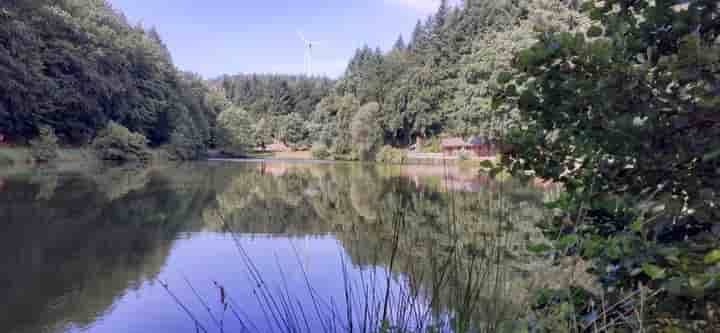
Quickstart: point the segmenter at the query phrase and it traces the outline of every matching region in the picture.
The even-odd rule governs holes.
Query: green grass
[[[32,158],[29,149],[24,147],[15,147],[11,148],[0,148],[0,167],[10,167],[22,165],[28,165],[32,164]],[[54,162],[87,162],[96,160],[96,158],[92,151],[88,149],[78,148],[64,148],[58,150],[58,159]]]

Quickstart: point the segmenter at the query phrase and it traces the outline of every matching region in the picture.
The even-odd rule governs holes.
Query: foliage
[[[303,119],[307,119],[321,99],[328,95],[332,87],[333,81],[327,78],[286,75],[241,74],[230,76],[226,75],[216,79],[211,80],[210,84],[224,92],[225,96],[232,104],[244,107],[256,119],[286,116],[292,113],[299,113]]]
[[[352,143],[354,151],[358,156],[361,161],[374,160],[374,156],[382,140],[382,130],[378,121],[380,108],[378,103],[372,102],[361,107],[353,117],[351,125],[351,129]]]
[[[513,118],[499,113],[492,103],[500,73],[510,68],[515,51],[535,43],[538,30],[571,31],[583,27],[583,16],[559,0],[545,0],[519,1],[504,0],[500,1],[465,1],[464,6],[452,7],[444,0],[436,13],[423,22],[419,21],[409,42],[400,36],[392,49],[386,52],[367,46],[358,49],[350,61],[344,74],[335,85],[334,93],[323,98],[307,120],[312,141],[330,144],[338,154],[350,155],[354,149],[349,132],[351,122],[360,105],[376,102],[379,107],[377,123],[381,131],[382,144],[402,146],[410,145],[418,138],[430,138],[446,132],[464,136],[479,135],[496,138],[499,132]],[[355,106],[343,108],[349,102],[351,97]],[[356,151],[354,155],[365,155]]]
[[[587,18],[571,8],[563,5],[561,1],[548,0],[546,1],[530,1],[527,5],[528,16],[519,17],[506,28],[480,34],[471,46],[471,51],[460,60],[461,64],[454,94],[445,104],[449,116],[448,124],[450,132],[461,137],[480,135],[490,138],[500,138],[511,121],[517,120],[516,114],[505,105],[493,104],[493,98],[507,78],[515,72],[512,63],[518,52],[533,45],[537,41],[538,31],[560,32],[565,31],[583,31],[589,24]]]
[[[96,153],[97,157],[101,160],[128,162],[142,162],[150,160],[152,155],[147,145],[147,140],[142,134],[132,132],[125,127],[115,122],[111,121],[103,131],[92,141],[92,146]]]
[[[279,136],[280,140],[289,146],[295,148],[307,143],[308,134],[303,120],[300,115],[296,113],[280,118],[280,125]]]
[[[242,155],[248,152],[254,147],[256,142],[255,137],[255,133],[250,115],[243,109],[238,107],[231,107],[219,114],[218,121],[218,126],[220,130],[218,141],[219,146],[225,151],[229,153]]]
[[[264,149],[266,145],[273,143],[273,136],[271,124],[265,118],[261,118],[255,125],[255,130],[254,134],[256,142],[256,146],[260,147]]]
[[[320,160],[324,160],[328,159],[331,155],[328,147],[324,144],[320,143],[317,143],[312,146],[311,150],[312,158]]]
[[[334,154],[339,155],[343,155],[350,154],[352,150],[351,123],[354,115],[359,110],[360,106],[358,99],[352,96],[345,96],[331,95],[321,101],[318,105],[307,128],[310,133],[310,137],[317,142],[323,143],[332,147]]]
[[[216,114],[206,99],[209,90],[200,78],[180,72],[173,66],[168,50],[155,30],[130,25],[122,14],[113,8],[108,1],[85,0],[33,1],[11,1],[0,3],[0,70],[3,78],[0,82],[0,127],[10,141],[22,142],[37,134],[43,125],[51,125],[62,143],[81,145],[88,143],[111,120],[147,137],[151,145],[160,145],[168,142],[171,134],[178,126],[178,112],[185,108],[199,133],[206,133]]]
[[[682,302],[685,310],[654,307],[654,315],[680,319],[697,316],[710,320],[718,299],[717,267],[704,259],[719,247],[718,174],[720,163],[715,152],[720,145],[720,119],[717,111],[720,107],[717,90],[720,85],[719,4],[715,1],[688,1],[683,6],[677,1],[590,1],[586,8],[592,18],[596,19],[588,33],[555,32],[542,35],[535,45],[519,53],[514,68],[517,74],[506,80],[497,102],[517,106],[519,120],[507,135],[512,150],[503,162],[519,175],[531,170],[536,176],[564,184],[569,194],[556,206],[569,214],[547,225],[545,229],[560,241],[559,248],[595,259],[595,271],[610,291],[621,292],[643,283],[673,299]]]
[[[388,164],[404,164],[407,159],[407,154],[405,150],[396,148],[389,146],[383,146],[378,152],[376,156],[376,161],[381,163]]]
[[[170,139],[170,143],[167,149],[171,159],[180,160],[198,160],[204,157],[207,148],[197,130],[189,125],[182,125],[172,133]]]
[[[39,162],[49,162],[58,158],[58,139],[51,127],[44,126],[39,128],[39,136],[30,142],[30,154],[33,160]]]

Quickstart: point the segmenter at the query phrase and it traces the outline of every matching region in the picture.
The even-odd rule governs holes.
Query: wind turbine
[[[312,55],[313,47],[317,45],[322,45],[322,43],[317,41],[312,41],[305,38],[301,31],[297,31],[298,35],[305,45],[304,67],[309,78],[312,74]]]

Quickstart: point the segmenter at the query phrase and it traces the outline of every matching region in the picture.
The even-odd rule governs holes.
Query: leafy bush
[[[218,124],[220,128],[218,139],[218,145],[224,152],[234,155],[243,155],[252,149],[256,145],[255,133],[250,115],[244,109],[237,107],[231,107],[220,114],[218,118]]]
[[[383,146],[379,151],[376,156],[376,161],[381,163],[388,164],[404,164],[407,159],[407,155],[405,150],[399,149],[389,146]]]
[[[41,162],[48,162],[57,159],[58,155],[58,139],[51,127],[44,126],[40,128],[38,137],[30,142],[30,154],[34,161]]]
[[[353,117],[351,124],[351,135],[353,151],[358,160],[371,161],[374,159],[377,149],[382,143],[382,129],[379,123],[380,112],[380,107],[378,103],[373,102],[362,106],[359,110]]]
[[[642,285],[662,293],[661,301],[646,307],[652,310],[651,317],[703,321],[716,321],[720,297],[717,260],[713,254],[720,246],[720,176],[720,127],[718,89],[720,85],[720,46],[717,42],[720,32],[717,26],[718,1],[687,1],[684,10],[674,1],[608,1],[588,2],[586,8],[598,27],[588,33],[549,33],[541,36],[537,44],[520,52],[514,65],[518,74],[508,81],[495,104],[512,103],[520,122],[509,129],[507,139],[513,151],[504,157],[504,163],[520,176],[530,170],[539,177],[563,184],[567,192],[563,201],[555,204],[565,214],[543,226],[550,237],[559,240],[557,246],[569,254],[577,254],[593,261],[595,273],[614,299],[624,297],[622,293]],[[657,27],[672,27],[672,32],[664,32]],[[669,306],[674,300],[683,306]]]
[[[92,146],[96,153],[99,159],[104,160],[128,162],[135,161],[149,161],[153,155],[147,146],[147,139],[141,134],[132,132],[125,127],[112,121],[108,125],[92,143]]]
[[[308,135],[303,118],[298,113],[293,113],[285,117],[280,118],[279,139],[291,148],[296,149],[306,144],[306,140]]]
[[[166,149],[170,159],[175,160],[197,160],[202,158],[206,154],[207,147],[203,142],[201,137],[194,130],[188,126],[181,126],[172,133],[170,139],[170,144]]]
[[[311,149],[311,153],[313,158],[317,159],[322,160],[328,159],[330,157],[330,153],[328,147],[324,144],[315,144]]]

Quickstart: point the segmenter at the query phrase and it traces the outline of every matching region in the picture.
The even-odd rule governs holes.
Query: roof
[[[442,139],[441,144],[442,148],[454,148],[463,147],[467,146],[466,142],[461,138],[455,137],[454,138],[450,138]]]
[[[489,140],[486,139],[482,137],[480,137],[474,136],[476,137],[472,137],[468,142],[469,145],[484,145],[489,143]]]
[[[284,144],[278,141],[273,142],[275,143],[269,145],[266,147],[268,151],[275,152],[284,152],[289,150],[289,147],[288,147]]]

